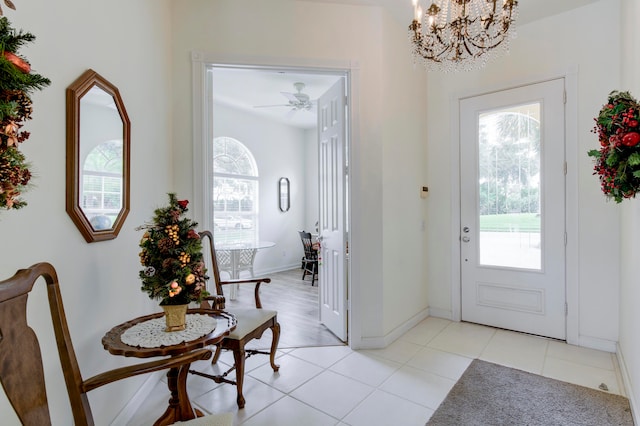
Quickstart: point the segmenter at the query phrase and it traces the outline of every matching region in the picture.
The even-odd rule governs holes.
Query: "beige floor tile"
[[[439,375],[457,381],[467,368],[473,359],[467,357],[426,347],[416,354],[406,365],[413,367]]]
[[[351,411],[371,393],[375,388],[331,371],[326,370],[289,394],[292,397],[318,409],[327,414],[340,420]]]
[[[400,339],[413,343],[425,346],[446,327],[452,322],[445,319],[430,317],[428,317],[415,326],[402,336]]]
[[[479,358],[486,361],[502,365],[537,374],[541,374],[543,369],[546,354],[549,343],[549,339],[519,333],[501,330],[497,330],[482,353]]]
[[[569,361],[548,356],[545,361],[545,366],[542,375],[548,377],[567,382],[595,389],[599,389],[602,384],[606,385],[609,393],[616,394],[622,394],[618,384],[618,380],[614,371],[575,363]]]
[[[473,358],[478,357],[482,352],[495,332],[495,329],[474,324],[458,322],[452,322],[427,345],[429,347]]]
[[[400,425],[409,426],[415,425],[422,426],[426,421],[433,414],[433,410],[392,394],[378,390],[376,390],[348,415],[344,419],[344,423],[353,426],[396,426]]]

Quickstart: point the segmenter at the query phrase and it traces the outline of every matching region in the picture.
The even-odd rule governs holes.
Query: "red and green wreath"
[[[635,197],[640,188],[640,104],[627,92],[612,91],[608,98],[608,103],[604,105],[595,119],[596,124],[592,132],[597,134],[601,146],[600,150],[589,150],[588,155],[594,158],[594,175],[598,175],[602,190],[606,197],[620,203],[623,199]]]
[[[28,164],[24,155],[19,149],[20,144],[27,140],[31,134],[22,128],[25,121],[31,119],[32,109],[32,103],[29,94],[32,90],[41,89],[50,84],[50,80],[36,73],[32,73],[30,63],[18,54],[18,49],[25,43],[32,42],[35,38],[32,34],[14,30],[6,17],[0,17],[0,209],[17,209],[25,206],[26,202],[20,196],[26,189],[32,176]]]

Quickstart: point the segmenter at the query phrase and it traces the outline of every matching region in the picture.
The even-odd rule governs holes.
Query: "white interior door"
[[[318,99],[319,168],[319,239],[321,246],[319,257],[319,287],[320,321],[341,340],[347,341],[347,302],[346,279],[346,225],[345,192],[346,183],[345,128],[345,82],[343,77]]]
[[[462,320],[561,339],[566,339],[565,250],[565,180],[564,79],[549,81],[460,100],[461,240],[461,262]]]

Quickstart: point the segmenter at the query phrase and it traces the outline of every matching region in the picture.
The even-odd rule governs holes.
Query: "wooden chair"
[[[303,274],[302,279],[304,280],[307,274],[310,274],[312,278],[311,285],[313,286],[315,281],[317,277],[318,267],[318,257],[317,250],[313,247],[313,243],[309,232],[302,231],[298,231],[301,239],[304,251],[304,256],[302,259],[302,264]]]
[[[112,382],[142,374],[178,367],[183,371],[193,361],[210,359],[211,350],[204,348],[182,355],[114,369],[84,380],[80,372],[67,324],[56,271],[50,263],[37,263],[26,269],[18,270],[14,276],[0,282],[0,381],[10,402],[22,424],[28,426],[50,425],[51,421],[45,386],[45,379],[41,352],[37,337],[27,323],[27,298],[36,281],[42,277],[46,284],[51,316],[61,364],[74,420],[76,426],[93,425],[94,421],[88,399],[87,392]],[[207,419],[212,422],[205,424],[232,425],[232,418],[228,413],[184,422],[182,424],[200,424]],[[187,388],[178,390],[180,401],[188,401]]]
[[[208,231],[202,231],[198,233],[202,239],[208,239],[215,286],[216,297],[207,298],[203,303],[203,308],[210,308],[209,299],[214,299],[218,304],[220,296],[224,296],[223,286],[234,284],[255,284],[254,290],[255,308],[241,309],[224,309],[234,315],[237,321],[237,327],[218,345],[212,360],[214,364],[218,361],[222,349],[232,350],[234,358],[234,365],[228,371],[216,376],[196,371],[190,370],[191,373],[212,379],[217,383],[229,383],[237,386],[237,406],[242,409],[245,405],[245,399],[243,395],[243,383],[246,358],[256,354],[270,355],[270,364],[274,372],[279,371],[279,366],[274,362],[280,335],[280,325],[277,319],[277,311],[262,308],[259,292],[261,283],[271,283],[271,278],[240,279],[227,281],[221,281],[212,232]],[[266,329],[272,329],[272,340],[271,347],[269,352],[252,349],[245,349],[246,344],[254,339],[260,339]],[[236,373],[236,381],[230,380],[225,377],[235,369]]]

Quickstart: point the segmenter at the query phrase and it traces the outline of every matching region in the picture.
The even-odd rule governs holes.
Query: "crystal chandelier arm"
[[[498,0],[433,0],[423,17],[418,1],[414,1],[415,16],[408,28],[414,60],[422,60],[428,69],[453,70],[469,70],[483,66],[490,57],[498,55],[494,52],[508,49],[509,39],[513,37],[513,28],[517,12],[518,0],[499,0],[504,3],[500,9],[497,4]]]

